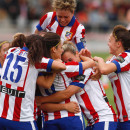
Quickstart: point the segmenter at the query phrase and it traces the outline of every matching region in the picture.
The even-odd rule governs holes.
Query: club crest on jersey
[[[68,31],[67,31],[65,35],[66,40],[71,40],[72,38],[73,33]]]
[[[121,63],[123,63],[125,60],[123,57],[119,56],[115,59]]]

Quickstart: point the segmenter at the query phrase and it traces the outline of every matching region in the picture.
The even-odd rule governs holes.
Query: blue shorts
[[[117,126],[117,130],[130,130],[130,121],[125,121],[127,122],[118,122]]]
[[[117,122],[113,122],[105,121],[106,122],[101,122],[95,123],[95,124],[91,126],[87,126],[86,129],[87,130],[116,130],[117,128]]]
[[[38,130],[37,126],[35,121],[27,122],[22,122],[9,120],[2,118],[0,118],[0,130]]]
[[[83,130],[83,128],[82,121],[81,121],[79,116],[73,116],[71,117],[67,117],[54,120],[45,121],[44,124],[44,130]]]

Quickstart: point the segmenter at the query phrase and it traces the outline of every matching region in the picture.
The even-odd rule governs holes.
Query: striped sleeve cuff
[[[40,25],[39,23],[36,27],[38,30],[39,31],[43,30]]]
[[[117,61],[113,60],[112,63],[114,63],[116,65],[117,69],[116,73],[122,72],[121,71],[120,65]]]
[[[77,82],[71,82],[70,85],[72,85],[80,87],[80,88],[84,88],[85,84]]]
[[[51,72],[51,70],[52,64],[54,60],[52,59],[50,59],[47,65],[47,72]]]

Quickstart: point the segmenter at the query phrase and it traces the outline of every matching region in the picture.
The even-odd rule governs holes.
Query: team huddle
[[[16,33],[13,38],[12,42],[4,41],[0,42],[0,78],[1,76],[0,85],[0,130],[55,130],[129,130],[130,128],[130,83],[130,30],[127,30],[124,26],[120,25],[115,26],[109,37],[108,45],[109,47],[109,53],[113,55],[106,63],[101,57],[92,57],[90,52],[87,48],[87,45],[85,39],[85,27],[77,21],[74,15],[74,11],[76,6],[76,0],[53,0],[52,6],[56,10],[53,12],[49,12],[42,17],[36,27],[35,34],[31,34],[27,36],[21,33]],[[114,101],[116,105],[117,114],[113,108],[109,103],[108,99],[100,79],[101,75],[107,75],[111,83],[114,95]],[[84,117],[87,122],[87,127],[84,123]]]

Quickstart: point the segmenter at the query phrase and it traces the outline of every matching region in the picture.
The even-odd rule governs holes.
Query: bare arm
[[[83,68],[83,70],[90,68],[93,68],[91,67],[95,66],[95,61],[92,59],[88,57],[80,55],[81,60],[83,60],[82,64]]]
[[[48,112],[54,112],[58,111],[65,110],[72,113],[79,113],[80,112],[78,104],[75,102],[71,102],[64,104],[60,104],[48,103],[42,104],[40,107],[41,110]]]
[[[61,102],[71,97],[71,96],[79,91],[80,87],[72,85],[71,84],[68,88],[62,91],[59,91],[54,94],[53,94],[49,96],[44,97],[40,96],[38,96],[36,97],[36,101],[38,104],[47,103],[54,103],[58,102],[56,103]]]
[[[43,88],[48,89],[50,88],[55,78],[56,74],[57,73],[53,73],[45,76],[38,76],[37,81],[38,86],[42,86]]]
[[[103,59],[104,58],[98,57],[94,57],[94,60],[98,62],[99,69],[101,73],[102,74],[106,75],[110,73],[115,72],[117,69],[116,65],[113,63],[106,64]]]
[[[61,71],[66,69],[66,65],[63,63],[59,61],[55,60],[52,62],[51,70],[52,68],[52,72],[57,72],[55,73],[61,72]]]
[[[39,32],[37,28],[36,27],[35,34],[38,34]]]

